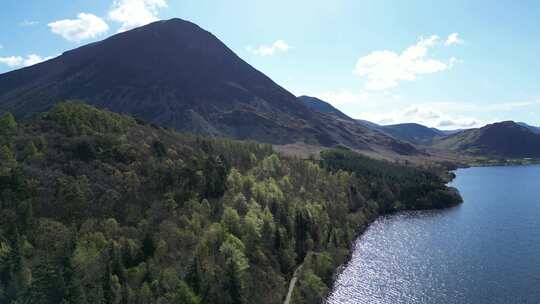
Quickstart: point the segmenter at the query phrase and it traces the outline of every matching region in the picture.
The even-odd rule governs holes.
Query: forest
[[[377,216],[397,211],[449,207],[462,202],[457,191],[446,186],[446,167],[414,167],[369,158],[342,147],[323,151],[319,158],[303,159],[277,154],[270,145],[255,142],[208,138],[163,128],[133,117],[120,115],[77,102],[64,102],[30,120],[17,122],[8,112],[0,118],[0,303],[88,303],[180,303],[184,304],[283,303],[291,277],[296,272],[298,280],[290,303],[320,303],[330,289],[338,267],[347,261],[353,241]]]

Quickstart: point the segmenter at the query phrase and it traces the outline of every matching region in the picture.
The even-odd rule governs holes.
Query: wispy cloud
[[[457,45],[465,43],[464,42],[464,40],[460,39],[459,34],[455,32],[451,34],[447,37],[447,38],[444,44],[446,45],[444,46],[448,46],[457,44]]]
[[[109,10],[108,17],[112,20],[121,23],[121,28],[117,31],[121,32],[153,22],[158,20],[158,10],[167,7],[167,2],[164,0],[115,0],[110,11]]]
[[[314,94],[314,96],[320,99],[328,102],[335,106],[341,106],[351,104],[359,104],[368,101],[370,98],[370,94],[365,92],[355,93],[349,90],[342,89],[335,91],[326,91],[318,94]]]
[[[248,45],[247,50],[251,53],[255,55],[262,56],[271,56],[277,53],[282,52],[287,52],[290,48],[291,50],[291,46],[286,43],[285,41],[281,40],[276,40],[275,42],[270,45],[261,45],[257,47],[249,46]]]
[[[20,56],[16,56],[0,57],[0,63],[7,65],[7,66],[12,68],[19,67],[24,67],[33,65],[53,58],[52,56],[46,57],[42,57],[39,55],[35,54],[31,54],[24,57]]]
[[[39,22],[37,21],[25,19],[24,21],[23,19],[23,21],[19,23],[19,25],[24,27],[33,26],[39,24]]]
[[[387,50],[375,51],[365,56],[359,58],[354,69],[354,73],[363,78],[367,78],[364,89],[372,91],[385,90],[397,86],[400,81],[411,81],[416,80],[419,75],[435,73],[447,70],[458,61],[455,57],[445,60],[436,59],[428,57],[428,51],[432,48],[440,43],[440,37],[435,34],[427,38],[420,38],[416,44],[410,46],[400,53]]]
[[[442,111],[467,112],[474,113],[480,113],[501,112],[517,110],[523,108],[532,107],[540,105],[540,99],[531,99],[529,100],[525,100],[497,102],[493,102],[488,104],[476,102],[464,102],[460,101],[444,102],[436,102],[424,103],[424,105],[428,105],[432,107],[436,107]]]
[[[382,125],[402,123],[419,123],[430,127],[434,127],[444,129],[453,129],[479,127],[484,125],[486,123],[478,118],[460,115],[445,113],[438,109],[423,105],[414,105],[386,112],[365,112],[361,113],[359,118],[368,120]]]
[[[320,93],[300,92],[304,94],[314,96],[327,101],[352,117],[371,121],[381,124],[412,123],[412,122],[443,129],[451,129],[479,127],[496,121],[512,119],[512,116],[500,117],[502,113],[514,113],[514,111],[534,111],[540,104],[540,98],[534,98],[523,100],[503,101],[486,103],[479,101],[412,101],[405,97],[394,94],[389,91],[353,91],[345,89],[333,91],[325,91]]]
[[[501,102],[486,104],[467,102],[431,102],[408,105],[394,106],[395,110],[387,111],[375,110],[362,112],[358,114],[358,118],[370,120],[382,124],[389,124],[413,122],[443,129],[467,128],[478,127],[500,120],[501,119],[494,118],[502,113],[529,108],[534,109],[540,105],[540,100],[531,99],[533,100]],[[479,115],[485,119],[476,118],[476,115]],[[491,117],[490,119],[485,117]]]
[[[19,56],[9,56],[7,57],[0,57],[0,63],[4,64],[10,67],[16,67],[21,65],[24,59],[25,58],[23,58]]]
[[[48,25],[53,33],[57,34],[70,41],[76,42],[97,37],[107,32],[109,27],[105,21],[96,15],[85,13],[79,13],[76,19],[65,19],[49,23]]]

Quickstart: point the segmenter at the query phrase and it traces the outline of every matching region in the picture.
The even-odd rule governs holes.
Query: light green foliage
[[[237,193],[242,191],[243,189],[243,182],[241,173],[236,169],[234,167],[230,172],[227,178],[227,188],[232,192]]]
[[[263,181],[255,183],[252,188],[251,192],[253,193],[254,199],[262,205],[267,206],[273,204],[278,204],[282,202],[284,198],[283,193],[278,185],[273,178],[269,178]]]
[[[241,273],[249,268],[249,264],[245,254],[245,247],[241,240],[234,236],[229,234],[226,239],[219,248],[219,252],[223,255],[227,264],[233,265],[238,272]]]
[[[34,143],[35,142],[31,141],[25,146],[24,154],[24,158],[27,159],[31,159],[40,157],[41,155]]]
[[[324,297],[328,290],[328,287],[324,283],[321,278],[312,272],[308,270],[302,277],[299,283],[299,286],[296,297],[296,303],[316,304],[320,303],[320,299]]]
[[[144,282],[141,289],[140,290],[139,295],[140,303],[143,304],[151,304],[153,301],[153,294],[149,284],[147,283],[149,282]]]
[[[173,304],[200,304],[201,302],[200,298],[194,293],[185,281],[180,281],[176,284],[176,288],[170,293],[166,294],[166,298]]]
[[[48,114],[48,118],[55,121],[62,126],[68,135],[91,135],[110,132],[115,133],[124,132],[135,123],[134,119],[130,118],[114,113],[100,110],[80,102],[66,102],[57,104],[53,110]]]
[[[447,205],[451,200],[442,181],[433,172],[402,167],[339,151],[324,152],[321,162],[278,156],[270,146],[258,143],[204,138],[137,123],[133,119],[78,103],[61,103],[47,114],[29,124],[14,125],[10,118],[2,120],[12,131],[8,141],[0,145],[0,303],[76,303],[88,304],[152,303],[193,304],[282,303],[290,279],[295,269],[302,265],[293,303],[319,303],[329,289],[336,266],[345,262],[351,243],[360,231],[379,214],[399,209],[418,208]],[[28,295],[35,296],[36,301],[30,301]]]
[[[89,235],[84,236],[78,241],[72,258],[72,262],[76,270],[84,271],[86,277],[89,281],[97,278],[102,270],[103,265],[100,262],[100,258],[103,251],[107,249],[107,241],[102,233],[97,232]]]
[[[248,211],[245,216],[243,222],[244,220],[244,239],[250,248],[251,249],[260,240],[261,236],[261,232],[263,225],[262,211],[261,206],[252,200],[248,207]]]
[[[281,167],[281,163],[279,158],[276,154],[272,154],[262,160],[261,169],[262,174],[264,174],[268,176],[276,176],[279,174]]]
[[[226,228],[229,232],[237,236],[240,236],[241,230],[241,220],[236,210],[230,207],[226,207],[224,210],[222,218],[222,223]]]

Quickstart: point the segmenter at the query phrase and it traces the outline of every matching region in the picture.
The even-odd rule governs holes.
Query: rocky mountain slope
[[[358,149],[401,154],[414,154],[418,152],[413,146],[356,124],[338,120],[327,114],[311,109],[293,95],[244,61],[216,37],[192,23],[179,19],[173,19],[166,21],[160,21],[116,35],[104,40],[69,51],[54,59],[29,67],[0,75],[0,112],[10,111],[18,118],[31,116],[50,108],[59,101],[75,99],[116,112],[127,113],[159,125],[216,137],[225,137],[239,139],[251,139],[274,144],[284,144],[302,142],[315,145],[330,146],[341,144]]]
[[[478,129],[465,130],[456,134],[448,136],[439,140],[434,143],[434,147],[445,150],[483,156],[509,158],[535,158],[540,157],[540,134],[535,133],[528,128],[520,125],[512,121],[505,121],[497,123],[490,124]]]

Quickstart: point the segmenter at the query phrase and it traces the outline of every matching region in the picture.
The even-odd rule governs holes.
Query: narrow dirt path
[[[301,265],[296,268],[290,281],[288,291],[284,302],[282,303],[285,304],[290,304],[291,297],[295,287],[295,285],[298,279],[298,274],[301,269],[303,265],[302,263]]]

